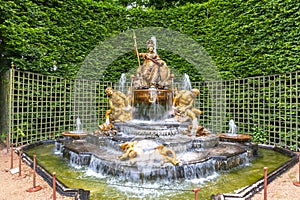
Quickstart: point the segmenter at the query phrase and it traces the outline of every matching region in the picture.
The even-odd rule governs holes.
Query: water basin
[[[182,199],[194,199],[194,193],[192,189],[200,187],[199,199],[210,199],[212,194],[225,193],[228,197],[232,194],[236,196],[240,195],[249,197],[261,189],[261,181],[263,177],[263,168],[268,166],[269,177],[270,181],[297,163],[298,157],[291,152],[284,150],[267,146],[261,146],[258,150],[258,156],[248,164],[240,166],[230,171],[224,170],[203,179],[178,180],[157,182],[149,182],[142,184],[139,182],[132,182],[120,179],[110,175],[104,175],[98,174],[93,171],[89,170],[87,166],[82,167],[70,165],[69,161],[56,153],[55,146],[52,142],[51,144],[33,145],[24,148],[25,153],[31,158],[36,153],[38,164],[48,172],[56,172],[58,180],[66,186],[70,188],[79,188],[90,191],[90,200],[103,199],[160,199],[164,200],[171,199],[177,200]],[[248,190],[247,195],[242,193]]]

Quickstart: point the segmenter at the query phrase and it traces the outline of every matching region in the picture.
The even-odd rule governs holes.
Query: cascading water
[[[157,121],[164,120],[170,118],[169,113],[171,112],[172,106],[172,91],[170,90],[160,90],[156,88],[148,88],[150,89],[136,90],[134,92],[134,106],[134,110],[133,119],[137,120],[152,121]]]
[[[117,176],[123,180],[142,181],[159,181],[163,179],[169,180],[179,180],[203,178],[210,176],[220,170],[227,170],[249,162],[249,154],[250,148],[247,152],[248,147],[238,144],[218,144],[214,138],[207,139],[201,138],[198,140],[178,135],[172,136],[162,136],[154,138],[152,137],[131,136],[123,137],[121,136],[109,139],[100,138],[89,135],[87,138],[88,143],[77,143],[75,148],[72,144],[66,144],[64,151],[68,155],[71,165],[75,167],[82,166],[88,166],[88,169],[94,171],[102,176],[107,175]],[[139,155],[133,159],[125,160],[119,159],[122,153],[118,148],[121,141],[136,141],[134,149]],[[168,147],[169,152],[176,152],[176,158],[180,163],[175,165],[167,161],[163,155],[156,149],[162,144]],[[81,149],[85,151],[74,153],[76,147],[76,151]],[[99,141],[92,145],[89,141]]]
[[[188,165],[184,165],[180,166],[169,165],[162,167],[160,163],[154,163],[149,165],[149,161],[153,162],[153,157],[144,156],[137,165],[136,167],[128,168],[129,170],[124,171],[124,166],[121,161],[115,162],[113,166],[110,161],[104,161],[93,155],[87,154],[78,154],[70,151],[70,164],[72,167],[79,168],[86,166],[90,170],[97,173],[102,177],[108,174],[118,177],[123,180],[129,180],[140,181],[144,182],[148,180],[173,180],[182,179],[187,180],[198,179],[214,175],[216,171],[215,167],[217,162],[215,159],[210,159],[204,162],[196,163],[192,163]],[[247,158],[246,154],[241,154],[240,159],[242,160]],[[157,161],[160,161],[159,155],[157,155]]]
[[[254,155],[255,149],[251,144],[242,144],[220,143],[217,135],[213,134],[196,136],[199,130],[203,130],[199,125],[198,119],[195,116],[192,121],[181,122],[169,114],[174,105],[179,106],[173,103],[173,91],[168,89],[162,89],[151,87],[146,89],[134,89],[132,98],[134,108],[133,119],[128,121],[114,122],[114,127],[117,132],[111,135],[107,128],[106,134],[98,136],[93,133],[87,134],[84,142],[70,143],[65,144],[64,152],[70,152],[64,154],[69,155],[70,163],[74,166],[85,166],[99,174],[116,176],[123,180],[130,180],[134,181],[141,180],[142,182],[151,181],[196,179],[208,177],[220,170],[227,170],[248,162],[248,160],[238,156],[241,155]],[[191,91],[191,87],[188,75],[184,75],[183,87],[189,91],[182,94],[181,98],[186,97],[189,101],[197,90]],[[105,124],[108,126],[111,122],[107,117]],[[193,113],[194,109],[191,108],[187,113]]]
[[[64,147],[64,145],[60,142],[55,141],[55,147],[53,151],[54,154],[61,155],[63,151]]]
[[[220,170],[228,170],[246,163],[255,154],[257,146],[247,143],[228,143],[219,141],[219,136],[213,133],[209,133],[204,127],[199,125],[197,115],[203,113],[198,109],[193,107],[193,103],[199,92],[197,88],[192,89],[191,83],[188,75],[184,74],[180,87],[181,91],[173,90],[173,76],[164,62],[153,51],[153,41],[148,41],[147,46],[150,52],[141,54],[136,51],[136,56],[141,56],[146,60],[139,67],[136,75],[132,76],[130,94],[125,95],[126,75],[122,74],[119,84],[119,92],[114,92],[112,88],[106,89],[109,99],[111,109],[107,111],[106,121],[99,131],[88,133],[84,141],[75,142],[67,142],[64,146],[64,155],[69,158],[73,166],[82,165],[100,175],[118,177],[119,180],[130,182],[154,183],[201,179],[213,176]],[[132,111],[132,115],[128,115],[129,110]]]
[[[70,165],[76,168],[80,168],[86,166],[88,166],[90,162],[90,154],[86,154],[82,153],[80,155],[74,152],[70,151],[69,154],[69,159]]]

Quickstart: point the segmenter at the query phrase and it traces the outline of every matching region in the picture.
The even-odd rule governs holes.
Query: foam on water
[[[88,168],[85,173],[86,176],[90,176],[95,177],[101,179],[108,177],[107,176],[100,173],[95,172],[93,169],[89,168]]]

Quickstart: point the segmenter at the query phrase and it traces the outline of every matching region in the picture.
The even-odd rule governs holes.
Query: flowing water
[[[211,176],[204,179],[196,179],[186,180],[182,182],[174,181],[170,182],[164,181],[158,182],[135,183],[123,181],[119,178],[115,178],[111,176],[98,174],[91,170],[88,170],[87,167],[71,166],[68,160],[64,158],[60,155],[55,153],[54,149],[54,144],[49,144],[45,145],[41,145],[26,151],[26,152],[31,158],[35,153],[37,156],[37,163],[42,166],[51,173],[55,171],[58,179],[68,187],[71,188],[79,188],[91,191],[90,199],[93,200],[102,199],[117,200],[124,199],[137,200],[156,199],[165,200],[170,199],[175,200],[190,199],[194,199],[195,195],[192,189],[200,187],[201,189],[198,194],[200,200],[211,199],[211,194],[224,193],[234,193],[234,191],[254,183],[263,177],[263,168],[268,166],[268,173],[272,172],[290,158],[275,151],[259,148],[259,156],[250,162],[252,163],[245,166],[241,166],[228,172],[216,173]]]
[[[192,90],[191,82],[188,74],[184,74],[182,78],[182,80],[181,84],[182,88],[180,89],[190,91]]]
[[[126,81],[126,74],[122,73],[121,78],[120,77],[118,88],[120,92],[125,93],[125,89],[126,85],[125,87]]]

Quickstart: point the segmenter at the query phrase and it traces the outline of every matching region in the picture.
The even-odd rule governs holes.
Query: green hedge
[[[300,3],[296,1],[279,0],[269,1],[264,0],[234,1],[230,0],[222,1],[217,0],[197,1],[201,3],[184,3],[179,0],[177,5],[172,1],[164,1],[160,4],[156,1],[150,1],[149,7],[126,9],[127,1],[102,1],[84,0],[70,1],[18,0],[12,1],[0,0],[0,7],[1,67],[8,68],[12,61],[16,67],[25,70],[67,77],[75,77],[86,56],[102,41],[128,30],[149,27],[160,27],[177,31],[188,36],[197,42],[205,49],[212,58],[221,74],[223,79],[230,79],[297,71],[300,67],[299,50],[300,32],[299,23]],[[178,55],[168,51],[159,50],[162,58],[167,59],[169,66],[179,66],[176,70],[190,75],[192,80],[201,80],[201,73],[195,73],[190,63]],[[120,72],[132,68],[134,57],[128,54],[119,57],[113,62],[108,78],[116,81],[120,76]],[[58,67],[58,71],[52,72],[50,70],[54,65]]]

